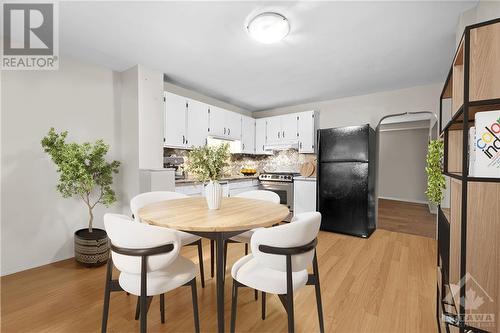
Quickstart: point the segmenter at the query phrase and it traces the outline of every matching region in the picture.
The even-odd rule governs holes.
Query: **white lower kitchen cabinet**
[[[229,184],[229,196],[232,197],[244,192],[255,190],[258,190],[258,185],[259,181],[256,179],[252,179],[248,180],[238,180],[230,181]]]
[[[294,202],[293,213],[298,214],[306,212],[316,211],[316,177],[294,177]]]
[[[219,181],[222,187],[223,197],[227,197],[235,195],[244,192],[258,189],[258,180],[254,179],[244,180],[237,179],[233,180],[225,180]],[[189,182],[190,183],[177,183],[175,186],[175,192],[185,194],[189,196],[204,196],[204,185],[197,182],[193,183]]]

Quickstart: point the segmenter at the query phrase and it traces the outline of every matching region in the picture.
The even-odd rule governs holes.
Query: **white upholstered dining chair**
[[[177,232],[162,227],[158,227],[140,223],[131,223],[131,219],[124,215],[112,214],[105,214],[104,219],[105,228],[111,243],[111,255],[108,261],[105,289],[102,324],[101,331],[106,333],[111,292],[118,291],[125,291],[139,297],[138,308],[135,315],[140,314],[140,333],[145,333],[147,329],[147,312],[153,296],[160,295],[160,307],[162,323],[164,323],[164,293],[185,285],[191,287],[193,305],[195,330],[199,333],[199,323],[196,284],[196,267],[193,262],[178,255],[181,243]],[[121,272],[117,281],[112,279],[113,264]]]
[[[278,204],[280,203],[280,199],[279,195],[274,192],[265,190],[253,190],[240,193],[233,197],[245,198],[249,199],[262,200]],[[245,255],[249,254],[248,253],[248,245],[253,234],[256,229],[252,229],[230,238],[228,242],[225,243],[224,254],[224,261],[227,262],[227,248],[229,243],[245,243]],[[255,299],[258,300],[258,294],[255,290]]]
[[[265,319],[266,293],[277,294],[285,307],[288,317],[288,332],[294,332],[293,293],[306,285],[315,285],[320,331],[324,331],[319,275],[316,253],[315,249],[322,216],[317,212],[309,212],[296,215],[289,224],[266,228],[257,229],[251,239],[251,253],[240,259],[233,265],[231,273],[233,278],[232,307],[231,316],[231,333],[235,330],[238,287],[249,287],[262,292],[262,319]],[[308,274],[307,268],[312,264],[313,268],[313,274]]]
[[[130,200],[130,207],[135,221],[141,222],[138,213],[139,209],[149,204],[157,202],[185,198],[189,196],[181,193],[166,191],[154,191],[139,194]],[[201,237],[180,231],[174,231],[178,233],[182,246],[197,246],[198,248],[199,265],[201,284],[203,289],[205,287],[203,259],[202,244]]]

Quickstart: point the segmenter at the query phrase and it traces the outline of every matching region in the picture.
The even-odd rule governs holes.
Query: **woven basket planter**
[[[94,228],[91,234],[87,228],[85,229],[81,229],[75,232],[74,237],[74,244],[75,260],[81,264],[90,267],[103,265],[107,262],[109,255],[109,241],[105,230]]]

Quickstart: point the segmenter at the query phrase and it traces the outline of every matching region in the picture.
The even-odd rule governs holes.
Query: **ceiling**
[[[474,6],[476,2],[454,1],[390,2],[226,2],[60,2],[60,52],[122,71],[136,64],[163,71],[171,82],[252,111],[401,88],[444,81],[454,51],[455,31],[460,13]],[[292,31],[281,43],[269,45],[259,44],[246,34],[245,23],[255,15],[264,11],[277,11],[289,19]]]

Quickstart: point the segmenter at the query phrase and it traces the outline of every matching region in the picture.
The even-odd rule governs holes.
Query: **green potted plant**
[[[41,144],[44,150],[51,158],[57,167],[59,175],[59,181],[57,188],[64,198],[74,197],[82,200],[87,205],[89,216],[88,227],[75,232],[74,244],[76,261],[89,266],[97,266],[105,263],[109,255],[108,237],[104,229],[93,228],[94,215],[93,211],[97,204],[103,204],[108,207],[116,201],[115,193],[112,188],[113,174],[118,173],[119,161],[108,162],[104,159],[110,147],[102,140],[98,140],[93,144],[87,142],[82,144],[66,142],[67,131],[57,133],[52,127],[47,135],[42,139]]]
[[[219,182],[223,175],[224,169],[228,164],[228,160],[230,156],[229,149],[229,144],[222,144],[218,146],[204,146],[193,149],[188,156],[187,170],[195,176],[201,182],[208,182],[205,187],[205,195],[209,209],[219,209],[220,207],[222,195],[222,187]]]
[[[444,152],[444,143],[439,140],[433,140],[429,141],[427,157],[426,159],[427,165],[425,169],[427,173],[428,177],[428,182],[427,187],[426,194],[430,202],[439,205],[443,198],[443,191],[446,187],[445,179],[442,173],[442,167]]]

